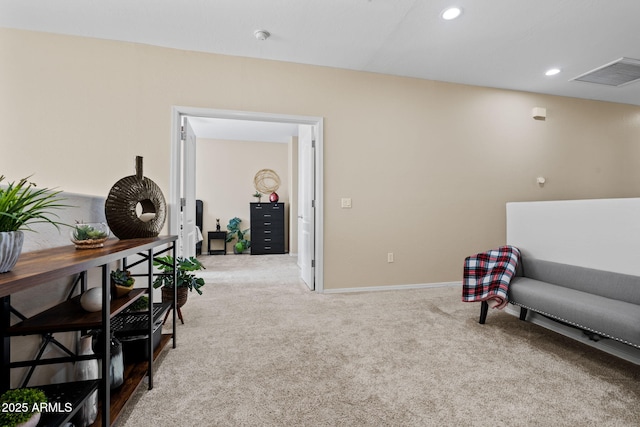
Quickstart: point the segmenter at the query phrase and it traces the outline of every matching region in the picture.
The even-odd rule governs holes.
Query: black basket
[[[116,337],[122,342],[125,363],[137,362],[147,360],[149,355],[148,348],[149,329],[148,320],[148,311],[136,311],[126,310],[112,318],[111,323],[111,329]],[[168,303],[156,303],[153,308],[153,348],[156,349],[160,342],[162,333],[162,324],[163,316],[172,305]]]

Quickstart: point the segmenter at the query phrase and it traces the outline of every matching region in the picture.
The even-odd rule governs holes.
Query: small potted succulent
[[[117,298],[121,297],[126,295],[132,290],[135,283],[135,279],[131,275],[129,270],[124,271],[120,269],[116,269],[111,271],[110,275],[112,288],[111,293]]]
[[[0,425],[6,427],[12,427],[16,426],[23,427],[27,427],[36,426],[40,420],[41,412],[41,404],[47,402],[47,398],[43,391],[36,388],[20,388],[6,391],[0,398],[0,405],[3,409],[0,413]]]
[[[64,199],[60,195],[61,191],[55,191],[45,188],[36,188],[36,184],[29,182],[27,176],[16,183],[12,182],[0,188],[0,273],[8,272],[14,267],[22,250],[24,239],[23,230],[33,231],[30,225],[38,223],[49,223],[59,228],[59,225],[66,225],[56,220],[57,216],[52,210],[64,208],[69,206],[61,203]],[[4,175],[0,175],[0,185],[5,178]]]
[[[75,245],[77,249],[86,249],[103,247],[105,242],[108,238],[109,234],[109,230],[106,223],[87,223],[77,222],[70,232],[71,240]]]

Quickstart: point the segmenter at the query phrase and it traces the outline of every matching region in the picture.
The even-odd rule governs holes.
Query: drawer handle
[[[265,248],[264,246],[265,250],[270,250],[271,248],[271,246],[265,246]]]
[[[264,225],[267,226],[271,225],[271,222],[264,222]]]
[[[270,218],[271,216],[271,214],[269,214],[265,213],[264,216],[266,218]]]
[[[270,234],[271,232],[271,230],[264,230],[265,235],[266,234]]]
[[[265,242],[269,242],[273,239],[269,238],[265,238],[264,240]]]

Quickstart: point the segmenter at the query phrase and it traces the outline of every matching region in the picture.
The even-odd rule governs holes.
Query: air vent
[[[572,80],[578,81],[605,85],[618,87],[635,81],[640,79],[640,60],[628,58],[621,58],[615,61],[581,75]]]

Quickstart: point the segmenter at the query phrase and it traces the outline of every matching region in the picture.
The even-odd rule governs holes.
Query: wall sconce
[[[541,177],[537,177],[536,181],[539,186],[542,187],[543,187],[546,182],[546,179],[544,177],[540,176]]]

